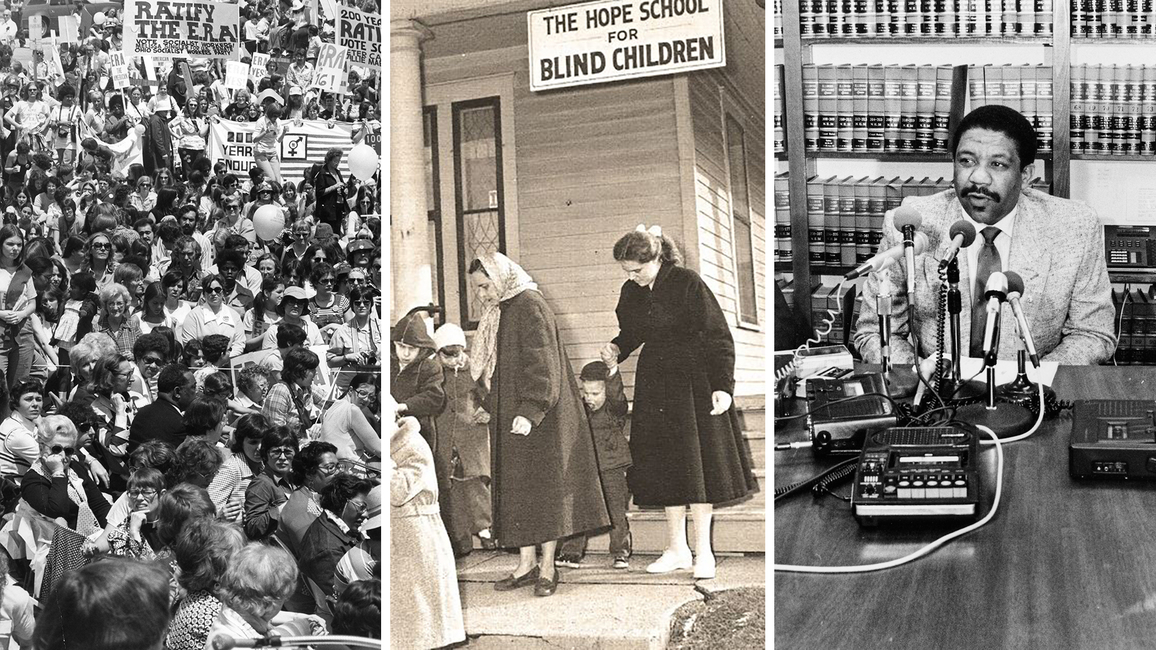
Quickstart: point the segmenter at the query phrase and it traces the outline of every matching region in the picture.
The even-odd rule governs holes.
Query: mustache
[[[974,194],[986,197],[996,202],[1000,202],[1001,200],[999,193],[990,190],[973,184],[966,187],[962,193],[962,196],[966,196]]]

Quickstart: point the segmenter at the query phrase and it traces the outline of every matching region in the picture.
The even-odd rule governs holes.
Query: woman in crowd
[[[93,331],[106,334],[113,339],[119,352],[131,361],[135,342],[142,334],[139,315],[131,311],[132,298],[128,289],[120,283],[112,282],[101,289],[99,293],[101,310],[99,318],[93,321]]]
[[[93,373],[96,367],[101,360],[112,357],[117,354],[115,342],[105,334],[99,333],[89,333],[73,346],[70,352],[70,357],[73,371],[75,375],[73,380],[76,386],[74,391],[69,397],[70,401],[75,401],[87,407],[91,405],[96,396]]]
[[[320,494],[332,481],[337,474],[339,467],[335,447],[327,442],[313,441],[301,448],[294,458],[290,481],[298,487],[291,493],[281,513],[281,520],[276,535],[291,552],[297,555],[305,532],[321,513]]]
[[[111,513],[102,536],[86,548],[87,553],[105,552],[118,557],[125,557],[147,561],[155,558],[155,552],[144,536],[143,530],[165,490],[165,480],[162,472],[154,468],[143,468],[133,472],[128,481],[128,488],[124,493],[128,498],[128,512],[122,512],[116,520]]]
[[[281,320],[279,313],[282,299],[287,288],[286,281],[277,274],[263,276],[260,292],[254,298],[252,309],[248,310],[243,319],[247,339],[246,349],[252,351],[260,348],[266,332]]]
[[[295,590],[298,574],[297,564],[289,553],[280,548],[250,543],[235,553],[219,582],[218,595],[224,605],[209,634],[205,647],[211,647],[215,639],[225,635],[235,638],[258,638],[273,633],[282,636],[299,636],[326,633],[324,623],[317,617],[296,615],[287,612],[280,616],[283,604]]]
[[[345,315],[348,311],[350,304],[347,297],[333,292],[337,278],[332,266],[326,261],[313,263],[310,273],[310,281],[317,293],[309,303],[309,318],[318,328],[324,341],[328,342],[336,329],[346,321]]]
[[[319,365],[319,359],[315,353],[303,347],[293,347],[284,355],[281,380],[271,387],[262,406],[262,413],[273,425],[285,425],[301,439],[306,439],[308,431],[314,422],[311,390]]]
[[[235,526],[203,518],[189,522],[183,529],[174,547],[174,553],[179,569],[178,582],[184,592],[178,604],[165,641],[165,650],[203,650],[210,631],[223,606],[217,595],[221,580],[233,557],[245,544],[244,534]]]
[[[652,574],[692,568],[692,557],[686,534],[686,507],[688,503],[695,520],[696,550],[693,560],[695,578],[714,578],[715,560],[711,546],[710,533],[713,505],[743,498],[757,488],[733,403],[735,350],[728,323],[713,293],[697,273],[682,266],[676,246],[659,231],[640,228],[619,238],[612,253],[627,275],[616,310],[621,333],[601,350],[602,360],[612,369],[640,347],[631,426],[630,447],[633,465],[627,474],[635,505],[665,507],[668,527],[668,544],[661,557],[646,568]]]
[[[157,204],[157,194],[153,189],[153,181],[151,177],[147,175],[143,175],[137,179],[135,186],[135,191],[129,196],[129,205],[140,213],[145,214],[149,213]]]
[[[485,410],[491,414],[493,521],[493,535],[499,545],[520,547],[520,561],[513,574],[494,585],[500,591],[535,584],[535,595],[548,596],[555,592],[559,578],[554,562],[557,539],[609,525],[609,517],[598,473],[593,437],[552,311],[528,273],[501,253],[489,253],[471,263],[467,272],[484,308],[475,341],[474,375],[490,393]],[[542,556],[538,564],[535,546],[541,544]]]
[[[9,561],[6,554],[0,553],[0,625],[0,648],[13,648],[11,644],[14,639],[20,649],[32,647],[35,622],[34,615],[34,606],[37,602],[9,575]]]
[[[320,505],[323,512],[309,525],[302,538],[298,554],[301,572],[317,588],[315,592],[323,597],[333,593],[333,586],[338,562],[346,553],[364,540],[360,528],[366,517],[368,494],[375,484],[371,481],[348,474],[338,474],[320,492]],[[323,601],[317,603],[319,607],[326,606]]]
[[[339,149],[331,149],[327,151],[322,169],[318,172],[315,183],[316,200],[315,207],[315,213],[322,222],[330,224],[335,232],[340,229],[348,209],[346,202],[347,185],[344,177],[339,168],[343,152]]]
[[[336,382],[338,394],[350,386],[350,381],[355,374],[366,372],[379,372],[381,367],[381,356],[382,330],[380,322],[373,312],[373,300],[370,291],[356,287],[349,292],[349,303],[353,317],[335,329],[329,343],[329,349],[326,356],[329,367],[338,369]]]
[[[142,334],[147,334],[157,327],[163,326],[175,329],[180,325],[175,318],[166,313],[165,305],[168,299],[160,282],[152,282],[145,289],[142,301],[142,312],[139,320],[139,324]]]
[[[21,487],[22,498],[37,512],[50,519],[63,518],[68,528],[86,537],[95,537],[104,527],[111,506],[79,461],[77,453],[78,432],[71,420],[63,416],[53,415],[42,418],[37,427],[40,455],[24,476]]]
[[[29,318],[35,309],[35,299],[36,293],[31,271],[24,263],[24,235],[16,225],[8,224],[0,228],[0,309],[0,375],[6,375],[6,382],[9,386],[18,378],[27,377],[31,370],[34,353],[33,335]]]
[[[380,392],[380,385],[370,373],[360,373],[353,376],[349,388],[344,397],[328,407],[322,417],[320,440],[333,444],[338,458],[344,460],[352,460],[363,463],[380,463],[382,446],[378,430],[369,420],[363,410],[366,405],[371,403]]]
[[[112,283],[116,265],[113,259],[112,237],[103,232],[97,232],[88,239],[85,247],[82,271],[91,273],[96,280],[97,289],[100,289]]]
[[[193,97],[189,97],[185,102],[183,110],[179,118],[175,119],[170,123],[170,127],[178,141],[178,150],[186,179],[193,169],[195,162],[204,155],[206,147],[206,137],[208,137],[209,123],[202,115],[199,101]]]
[[[288,125],[279,122],[283,111],[282,106],[276,102],[269,102],[264,109],[264,117],[258,121],[253,137],[254,156],[257,164],[265,174],[266,178],[279,184],[283,182],[280,163],[280,142]]]
[[[299,447],[296,435],[285,426],[273,426],[266,434],[261,443],[261,458],[264,464],[264,470],[254,477],[246,491],[243,526],[248,538],[255,541],[263,540],[276,531],[280,518],[280,508],[288,499],[295,487],[291,481],[292,464]]]
[[[93,396],[91,406],[101,419],[106,435],[105,439],[98,441],[113,455],[119,458],[126,455],[130,424],[137,409],[128,395],[128,389],[134,375],[135,367],[130,358],[120,353],[113,353],[98,360],[92,372],[92,378],[87,387]]]
[[[391,567],[407,567],[406,571],[390,571],[391,593],[390,630],[391,643],[399,647],[427,648],[440,647],[464,641],[465,634],[456,568],[452,547],[438,510],[438,485],[432,453],[420,432],[420,426],[415,418],[405,417],[391,429],[390,539]]]
[[[231,522],[240,522],[244,509],[245,494],[252,480],[264,470],[264,463],[261,452],[261,445],[265,436],[272,427],[261,414],[252,414],[243,416],[236,421],[230,446],[230,453],[223,463],[213,483],[219,482],[221,490],[227,490],[227,496],[224,501],[224,508],[218,511],[221,519]]]
[[[173,326],[175,331],[180,332],[180,328],[189,314],[195,306],[191,301],[182,300],[182,277],[179,271],[174,269],[165,273],[161,281],[165,296],[164,310],[167,317],[175,321],[178,325]]]
[[[381,638],[381,604],[382,592],[380,578],[353,582],[341,591],[333,608],[333,618],[331,627],[332,635],[355,636],[376,639]]]
[[[16,382],[9,392],[11,413],[0,425],[0,474],[20,485],[22,477],[41,455],[41,451],[37,431],[37,425],[40,418],[43,404],[43,386],[38,379],[24,379]]]
[[[181,344],[193,339],[201,340],[211,334],[222,334],[230,339],[229,356],[241,355],[244,351],[245,339],[243,325],[235,310],[225,305],[225,296],[224,283],[217,274],[206,274],[201,280],[203,303],[192,309],[185,319],[180,331]]]
[[[123,262],[118,265],[114,274],[114,283],[122,285],[127,289],[130,299],[127,312],[138,315],[142,308],[143,296],[145,288],[144,273],[140,266],[132,262]]]

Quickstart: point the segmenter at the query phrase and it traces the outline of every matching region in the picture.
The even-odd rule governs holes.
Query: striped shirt
[[[0,474],[13,479],[17,484],[30,467],[40,456],[40,449],[33,430],[29,429],[21,420],[18,414],[14,413],[0,423]]]

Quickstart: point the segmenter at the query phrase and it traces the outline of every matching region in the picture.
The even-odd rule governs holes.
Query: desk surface
[[[1092,481],[1079,483],[1069,477],[1067,447],[1071,425],[1070,410],[1046,422],[1030,439],[1005,446],[1004,489],[999,510],[991,523],[901,567],[866,574],[836,575],[781,573],[774,574],[775,648],[909,648],[923,650],[993,648],[1094,649],[1156,647],[1156,483]],[[783,564],[824,565],[868,564],[904,556],[959,525],[861,528],[852,517],[849,504],[829,496],[817,502],[808,494],[794,496],[774,509],[774,561]],[[1061,367],[1053,384],[1060,399],[1156,399],[1156,367]],[[821,467],[805,449],[776,453],[774,484],[784,485],[815,474]],[[983,512],[989,511],[994,493],[995,450],[987,445],[981,453],[981,475],[985,489]],[[775,442],[800,439],[799,427],[776,428]]]

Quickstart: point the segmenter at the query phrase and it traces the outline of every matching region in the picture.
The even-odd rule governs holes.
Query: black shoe
[[[556,567],[552,579],[539,577],[536,583],[534,591],[535,596],[542,597],[547,597],[553,595],[556,591],[559,580],[559,572]]]
[[[508,591],[533,584],[538,580],[539,572],[538,567],[535,567],[521,576],[517,576],[511,575],[498,581],[494,585],[494,589],[498,591]]]

